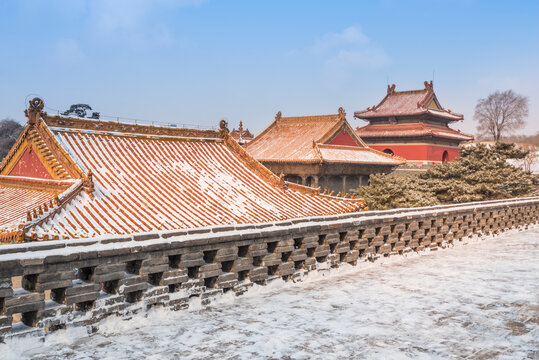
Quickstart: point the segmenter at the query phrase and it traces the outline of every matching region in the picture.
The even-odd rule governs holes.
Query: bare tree
[[[17,122],[11,119],[5,119],[0,121],[0,162],[2,161],[16,141],[23,129],[23,126]]]
[[[515,130],[523,127],[526,123],[524,119],[528,116],[528,97],[519,95],[510,90],[502,92],[497,91],[489,95],[487,98],[479,100],[475,108],[474,119],[480,123],[477,128],[480,134],[491,136],[495,141],[499,141],[503,135],[507,135]]]
[[[525,151],[529,152],[528,153],[524,159],[522,159],[522,168],[526,171],[534,171],[536,165],[539,159],[539,147],[531,144],[524,144],[521,146]]]

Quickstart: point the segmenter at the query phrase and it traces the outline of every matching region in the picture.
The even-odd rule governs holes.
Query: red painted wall
[[[53,179],[52,177],[40,160],[34,150],[30,147],[25,150],[25,151],[15,166],[8,175],[47,179]]]
[[[395,155],[402,157],[408,160],[419,161],[442,161],[444,151],[447,151],[448,155],[448,161],[453,160],[459,156],[459,149],[452,147],[424,144],[381,144],[377,145],[368,145],[375,150],[383,151],[387,149],[391,149]]]
[[[329,143],[329,144],[334,145],[342,145],[359,147],[352,137],[346,130],[343,130],[335,136]]]

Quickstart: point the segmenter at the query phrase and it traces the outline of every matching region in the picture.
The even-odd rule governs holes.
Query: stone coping
[[[53,254],[64,255],[88,251],[100,251],[141,246],[150,246],[156,250],[164,250],[171,247],[177,248],[267,237],[267,236],[286,235],[289,230],[312,230],[338,224],[347,223],[368,225],[375,222],[393,221],[393,219],[405,217],[410,218],[420,217],[427,214],[431,216],[441,213],[455,213],[468,211],[472,208],[498,207],[502,205],[513,206],[539,202],[539,196],[533,197],[516,198],[425,207],[395,209],[379,211],[371,211],[295,219],[277,222],[252,224],[224,225],[192,229],[142,233],[127,235],[110,235],[98,237],[72,240],[56,240],[18,244],[13,244],[0,246],[0,262],[18,259],[24,259],[39,258]]]

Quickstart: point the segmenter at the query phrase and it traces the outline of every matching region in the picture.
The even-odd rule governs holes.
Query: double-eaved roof
[[[262,162],[321,163],[346,162],[352,164],[361,164],[400,165],[402,161],[391,156],[370,148],[357,136],[346,120],[344,109],[340,108],[337,114],[327,115],[292,117],[283,117],[279,111],[274,122],[260,134],[247,144],[246,148],[253,157]]]
[[[285,182],[256,161],[231,138],[224,123],[221,130],[196,130],[136,125],[48,115],[42,111],[44,105],[40,99],[33,99],[27,114],[29,119],[27,127],[0,167],[0,241],[32,239],[78,238],[112,234],[127,234],[162,230],[185,229],[228,224],[261,223],[304,217],[358,211],[364,208],[363,200],[320,195],[317,190]]]

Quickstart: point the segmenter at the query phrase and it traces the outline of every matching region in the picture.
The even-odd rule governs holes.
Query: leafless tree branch
[[[505,136],[522,127],[526,124],[525,119],[528,115],[528,97],[517,94],[510,90],[502,92],[498,91],[491,94],[486,98],[479,100],[475,108],[474,119],[479,122],[477,128],[480,135],[487,135],[497,142],[503,136]]]

